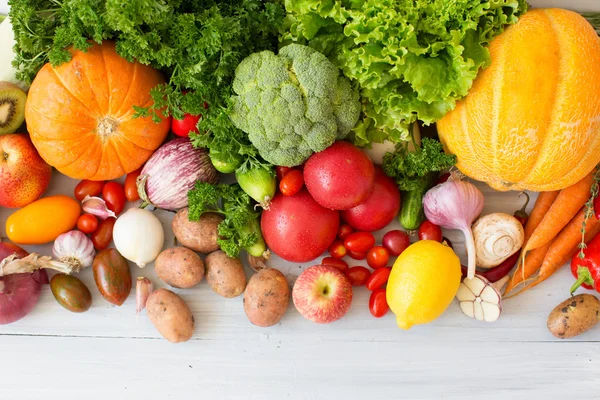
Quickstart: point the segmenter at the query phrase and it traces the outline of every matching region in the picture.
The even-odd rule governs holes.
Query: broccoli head
[[[361,109],[358,92],[354,89],[348,79],[340,75],[340,71],[322,54],[307,46],[292,44],[280,49],[278,56],[269,50],[252,54],[243,60],[236,69],[233,87],[235,94],[232,98],[230,117],[235,126],[247,133],[250,140],[265,160],[275,165],[294,166],[301,164],[313,153],[323,150],[328,147],[337,139],[343,139],[357,123]]]

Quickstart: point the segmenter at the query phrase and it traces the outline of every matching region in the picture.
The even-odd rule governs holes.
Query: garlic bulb
[[[494,284],[490,283],[487,279],[479,275],[475,275],[472,279],[465,278],[459,287],[456,297],[459,301],[461,310],[464,314],[479,321],[492,322],[496,321],[500,316],[502,309],[502,297],[499,291]]]
[[[72,266],[74,272],[78,272],[82,268],[91,266],[94,260],[95,252],[94,246],[91,240],[84,234],[81,231],[73,230],[58,236],[54,243],[53,250],[53,255],[58,261]]]
[[[500,264],[522,248],[524,241],[524,230],[522,225],[514,216],[503,213],[492,213],[478,219],[472,227],[475,244],[475,250],[477,266],[484,268],[491,268]]]

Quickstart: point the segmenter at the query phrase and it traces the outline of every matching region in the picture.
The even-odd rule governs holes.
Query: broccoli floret
[[[322,54],[307,46],[292,44],[282,48],[277,56],[269,51],[254,53],[242,61],[237,68],[233,86],[236,95],[232,97],[230,117],[235,126],[247,133],[250,140],[265,160],[275,165],[292,166],[298,165],[305,161],[312,153],[321,151],[330,146],[335,140],[344,138],[357,123],[361,109],[358,92],[352,88],[350,81],[341,75],[339,70]]]

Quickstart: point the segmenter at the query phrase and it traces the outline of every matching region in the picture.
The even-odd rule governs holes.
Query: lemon
[[[397,259],[394,264],[387,284],[386,297],[389,306],[396,316],[397,324],[400,328],[406,330],[417,324],[425,324],[431,322],[440,316],[451,303],[458,290],[461,280],[461,262],[451,248],[438,242],[429,240],[423,240],[410,245]]]

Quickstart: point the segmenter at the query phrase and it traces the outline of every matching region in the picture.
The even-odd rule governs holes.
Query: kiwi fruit
[[[0,82],[0,135],[13,133],[24,123],[25,105],[27,97],[26,93],[15,84],[8,82]]]

